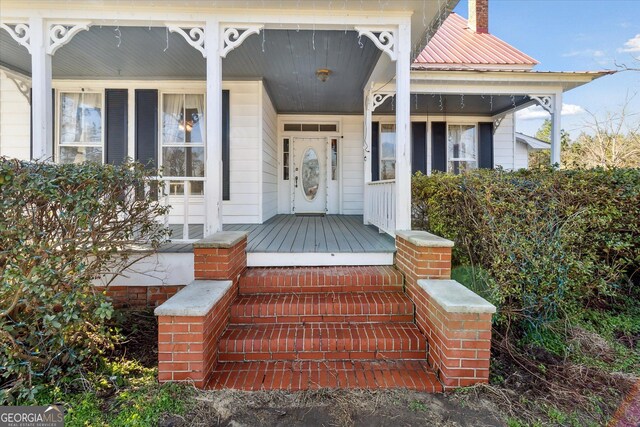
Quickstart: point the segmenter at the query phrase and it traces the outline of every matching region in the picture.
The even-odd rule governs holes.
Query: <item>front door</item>
[[[294,189],[293,193],[294,199],[294,213],[298,214],[313,213],[326,213],[327,206],[326,163],[326,152],[327,138],[294,138],[293,143],[294,165]]]

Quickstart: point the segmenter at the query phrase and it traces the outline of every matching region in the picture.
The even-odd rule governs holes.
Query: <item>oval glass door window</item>
[[[303,191],[306,199],[310,201],[314,200],[317,195],[319,189],[320,175],[320,166],[318,157],[316,151],[312,148],[308,148],[304,154],[301,171]]]

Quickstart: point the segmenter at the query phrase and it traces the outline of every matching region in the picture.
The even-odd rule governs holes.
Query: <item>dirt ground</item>
[[[401,390],[365,391],[331,390],[292,392],[256,392],[222,391],[200,392],[195,398],[197,403],[194,409],[183,417],[168,416],[160,423],[160,427],[205,426],[227,426],[231,427],[252,426],[310,427],[333,426],[360,426],[365,427],[404,426],[503,426],[499,410],[489,400],[475,399],[466,402],[455,395],[433,394],[420,393]]]

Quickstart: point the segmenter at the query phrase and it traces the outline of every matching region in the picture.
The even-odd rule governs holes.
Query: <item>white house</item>
[[[197,239],[228,224],[261,224],[278,214],[318,213],[356,215],[388,232],[410,228],[410,173],[417,171],[457,171],[479,167],[526,168],[528,148],[515,138],[515,111],[537,102],[553,114],[554,140],[558,141],[562,93],[606,73],[540,73],[533,71],[536,61],[488,33],[487,1],[470,1],[470,21],[449,12],[456,2],[414,1],[394,2],[383,7],[376,1],[334,3],[331,8],[306,1],[218,2],[190,2],[188,7],[178,7],[181,2],[137,2],[125,10],[116,2],[66,2],[63,8],[44,1],[22,2],[3,1],[0,61],[2,66],[0,154],[20,158],[49,158],[57,162],[92,160],[115,163],[129,157],[163,167],[173,212],[169,220],[176,240]],[[559,163],[559,145],[554,141],[552,162]],[[387,210],[378,210],[383,199]]]
[[[492,306],[450,279],[452,242],[411,230],[411,175],[416,171],[457,173],[474,168],[526,168],[528,150],[543,148],[539,141],[515,133],[515,111],[537,103],[552,114],[551,162],[559,164],[562,93],[608,73],[535,72],[536,61],[488,33],[488,0],[469,0],[469,21],[451,12],[458,0],[234,1],[230,0],[48,1],[2,0],[0,10],[0,155],[28,159],[47,159],[56,162],[94,161],[118,164],[128,157],[163,169],[173,244],[163,249],[143,272],[118,279],[125,303],[139,297],[154,304],[195,279],[231,279],[188,286],[160,308],[159,380],[192,380],[199,386],[229,387],[251,361],[284,359],[292,382],[267,386],[307,388],[304,375],[321,378],[325,364],[304,372],[290,360],[378,360],[374,364],[352,365],[327,378],[359,379],[356,386],[375,387],[374,371],[383,363],[395,385],[433,391],[488,381]],[[447,325],[464,325],[472,316],[476,326],[451,331]],[[139,286],[164,286],[164,291],[137,290]],[[179,329],[203,332],[176,338]],[[270,379],[271,361],[259,366]],[[447,347],[447,338],[454,336],[459,347]],[[470,351],[459,336],[472,338]],[[265,387],[258,380],[242,388]],[[265,337],[259,350],[253,336]],[[306,339],[321,330],[322,340]],[[411,361],[399,366],[390,359]],[[259,269],[278,265],[288,269]],[[321,310],[310,318],[307,310]]]

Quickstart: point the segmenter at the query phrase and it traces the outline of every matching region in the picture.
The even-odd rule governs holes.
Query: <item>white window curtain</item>
[[[60,163],[80,163],[86,161],[103,162],[103,136],[102,93],[74,92],[61,92],[60,97],[60,129],[58,147],[56,158]]]
[[[63,93],[61,96],[61,115],[60,120],[61,124],[60,131],[60,143],[68,143],[79,142],[80,140],[82,130],[81,127],[81,110],[80,106],[81,102],[81,93]]]
[[[184,96],[182,95],[167,94],[163,96],[163,120],[162,124],[163,140],[164,144],[184,143],[185,138],[184,115]]]
[[[101,94],[97,93],[82,93],[81,111],[82,117],[82,128],[80,137],[80,141],[94,143],[102,141],[102,119],[101,111],[102,109]]]
[[[448,125],[448,142],[447,146],[448,167],[448,171],[456,174],[468,170],[477,168],[477,156],[476,129],[475,125]]]
[[[191,113],[190,117],[186,117],[186,121],[191,124],[191,128],[190,143],[204,143],[206,132],[205,134],[204,95],[185,95],[185,107],[187,111]],[[195,114],[191,111],[196,110]]]

